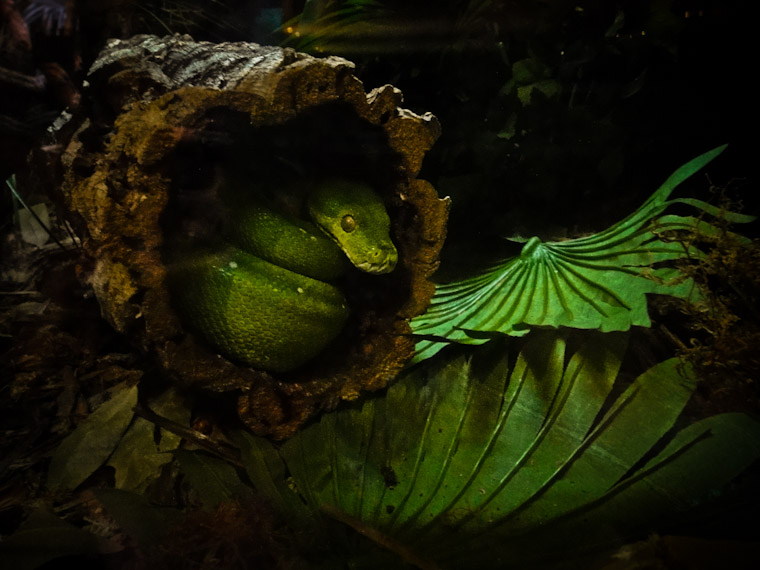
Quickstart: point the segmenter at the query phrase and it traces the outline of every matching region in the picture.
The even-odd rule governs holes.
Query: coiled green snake
[[[173,301],[187,325],[226,357],[258,369],[279,372],[295,369],[319,354],[342,330],[349,316],[349,308],[345,295],[333,282],[342,276],[349,260],[351,265],[366,273],[381,274],[393,271],[399,255],[389,235],[390,219],[381,198],[367,184],[341,179],[329,179],[317,185],[306,197],[310,222],[278,212],[259,200],[249,199],[228,204],[229,222],[225,245],[196,252],[190,258],[170,266],[169,283]]]

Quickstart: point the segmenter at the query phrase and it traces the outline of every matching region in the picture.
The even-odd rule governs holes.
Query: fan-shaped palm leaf
[[[564,335],[544,330],[530,335],[513,364],[503,342],[481,348],[473,359],[457,357],[442,366],[417,368],[389,389],[385,397],[368,400],[360,407],[328,414],[284,444],[278,455],[266,442],[245,435],[244,461],[256,486],[291,513],[298,502],[301,510],[337,512],[447,565],[467,567],[485,549],[492,568],[500,544],[509,544],[509,557],[530,557],[546,538],[542,530],[552,524],[562,528],[566,539],[563,548],[578,548],[600,538],[611,524],[646,521],[650,512],[660,513],[662,493],[675,495],[667,508],[677,512],[742,470],[760,452],[758,424],[742,415],[719,416],[680,431],[658,455],[651,449],[668,434],[695,386],[692,378],[669,359],[640,376],[616,397],[611,396],[626,343],[626,334],[584,333],[585,342],[569,356]],[[708,446],[718,456],[732,444],[739,457],[705,473],[693,468],[695,460],[715,465],[714,456],[705,456],[698,443],[717,439],[721,444]],[[306,507],[284,482],[288,471]],[[582,521],[583,533],[573,531],[572,518]],[[739,437],[750,436],[738,444],[725,437]],[[678,492],[687,486],[693,493]]]
[[[668,230],[697,230],[705,234],[714,234],[718,229],[703,221],[689,216],[661,215],[668,206],[678,203],[689,205],[711,215],[721,214],[728,222],[748,222],[753,217],[719,211],[713,206],[695,199],[668,199],[673,190],[723,151],[723,146],[697,157],[677,170],[636,212],[604,231],[590,236],[561,242],[541,242],[536,236],[526,242],[519,256],[508,259],[472,277],[439,286],[427,312],[412,321],[414,333],[429,338],[418,343],[416,361],[429,358],[449,342],[480,344],[492,338],[492,332],[521,337],[533,326],[569,327],[604,331],[626,331],[632,326],[650,326],[645,295],[652,293],[687,298],[695,293],[693,283],[682,276],[676,268],[662,264],[687,256],[700,257],[699,249],[663,239],[662,232]]]

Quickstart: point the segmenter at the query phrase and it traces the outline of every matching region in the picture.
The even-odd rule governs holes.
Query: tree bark
[[[389,84],[366,93],[350,62],[336,57],[319,59],[287,49],[244,43],[197,43],[187,36],[140,36],[110,42],[90,69],[87,104],[62,158],[65,169],[63,191],[67,208],[94,266],[89,279],[104,315],[118,331],[131,336],[142,349],[155,356],[167,374],[188,385],[220,391],[240,390],[239,414],[254,432],[284,439],[313,414],[387,385],[413,355],[414,345],[408,320],[424,311],[435,289],[430,281],[445,234],[449,200],[440,200],[430,184],[417,178],[425,154],[440,133],[437,121],[431,114],[418,115],[400,107],[402,94]],[[167,230],[188,227],[179,207],[188,184],[198,184],[204,173],[194,174],[200,154],[210,161],[296,162],[308,175],[337,174],[361,175],[372,181],[387,200],[400,257],[398,269],[377,284],[361,282],[364,292],[356,298],[357,326],[342,337],[337,347],[305,371],[278,375],[239,366],[215,353],[183,328],[165,285]]]

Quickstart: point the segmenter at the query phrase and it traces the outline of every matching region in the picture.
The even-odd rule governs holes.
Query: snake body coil
[[[349,316],[349,309],[345,294],[333,283],[346,271],[346,257],[354,267],[369,273],[387,273],[395,267],[398,253],[389,236],[390,220],[380,197],[366,185],[337,178],[320,183],[307,197],[310,221],[289,217],[256,200],[237,201],[229,204],[229,228],[226,245],[202,250],[170,266],[169,277],[173,300],[186,323],[225,356],[256,368],[282,373],[299,367],[320,353],[342,330]]]

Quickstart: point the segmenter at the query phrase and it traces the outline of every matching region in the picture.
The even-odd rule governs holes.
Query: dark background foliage
[[[417,110],[430,110],[440,118],[444,126],[442,139],[428,158],[423,175],[455,199],[450,242],[481,236],[540,235],[553,238],[601,228],[633,210],[673,169],[699,153],[723,143],[729,143],[729,153],[711,171],[716,183],[750,176],[750,92],[740,86],[747,69],[751,31],[744,2],[650,0],[619,2],[530,1],[449,2],[432,12],[419,2],[404,4],[414,18],[438,20],[441,34],[423,48],[378,55],[347,54],[360,61],[360,73],[370,85],[390,80],[404,91],[406,104]],[[529,99],[521,101],[518,86],[542,81],[547,90],[535,89]],[[476,15],[471,14],[474,3],[485,7]],[[526,76],[524,61],[534,68]]]
[[[92,60],[108,37],[125,37],[139,33],[189,33],[197,40],[281,43],[319,55],[336,54],[352,59],[368,88],[391,82],[404,92],[406,106],[417,111],[431,111],[441,119],[444,134],[427,159],[423,175],[454,200],[450,242],[536,234],[546,238],[569,236],[605,227],[634,209],[676,166],[717,145],[729,142],[729,151],[710,170],[716,184],[750,177],[751,88],[746,84],[751,66],[752,25],[747,0],[588,0],[584,2],[565,0],[322,0],[258,1],[132,0],[91,1],[19,0],[16,4],[29,22],[36,64],[56,62],[80,85]]]

